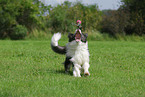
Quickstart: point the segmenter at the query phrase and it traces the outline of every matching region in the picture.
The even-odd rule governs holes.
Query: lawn
[[[145,42],[135,42],[113,41],[89,41],[90,63],[90,69],[91,76],[87,77],[82,76],[81,78],[76,78],[72,76],[72,71],[69,75],[64,73],[64,68],[62,64],[64,62],[65,56],[63,55],[59,55],[53,52],[50,47],[50,40],[46,41],[39,41],[29,40],[19,41],[1,40],[0,43],[0,97],[59,97],[145,97]],[[63,45],[68,42],[61,40],[59,43]]]

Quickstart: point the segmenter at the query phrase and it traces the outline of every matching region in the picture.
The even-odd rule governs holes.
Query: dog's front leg
[[[70,68],[72,64],[71,60],[70,62],[71,57],[66,57],[65,64],[64,62],[65,73],[68,73],[70,70]]]
[[[84,72],[84,73],[85,76],[89,76],[90,74],[88,70],[90,66],[88,62],[85,62],[83,66]]]
[[[74,64],[73,72],[73,76],[77,77],[81,77],[80,72],[80,70],[81,66],[77,64]]]

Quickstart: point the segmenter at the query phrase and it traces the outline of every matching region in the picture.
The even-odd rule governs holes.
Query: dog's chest
[[[68,44],[67,47],[67,51],[66,56],[72,57],[72,61],[77,64],[84,64],[84,63],[89,61],[89,55],[88,48],[87,44],[75,44],[71,45],[73,44]]]

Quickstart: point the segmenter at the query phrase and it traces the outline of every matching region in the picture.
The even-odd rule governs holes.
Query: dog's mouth
[[[82,41],[81,40],[81,34],[78,30],[75,35],[75,38],[76,42]]]

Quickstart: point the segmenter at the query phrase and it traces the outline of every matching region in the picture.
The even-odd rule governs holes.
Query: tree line
[[[50,5],[46,7],[43,3],[38,0],[0,0],[0,39],[4,39],[8,37],[12,39],[22,39],[28,35],[30,34],[33,29],[37,29],[46,31],[50,33],[60,32],[65,33],[74,31],[76,29],[76,25],[75,24],[78,19],[82,21],[82,30],[88,32],[92,30],[99,31],[102,33],[107,33],[115,37],[118,35],[132,35],[132,34],[141,36],[145,34],[145,8],[144,3],[145,5],[145,0],[121,0],[122,4],[118,10],[102,10],[104,11],[99,10],[98,6],[96,5],[85,5],[80,2],[72,3],[68,1],[66,1],[63,3],[54,7]]]

